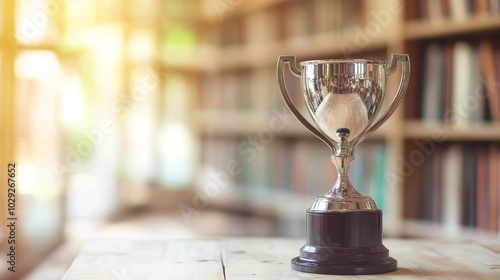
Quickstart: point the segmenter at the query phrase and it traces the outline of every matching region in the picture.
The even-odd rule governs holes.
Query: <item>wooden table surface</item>
[[[238,238],[236,239],[210,240],[105,240],[87,241],[63,278],[65,280],[83,279],[88,280],[98,279],[123,280],[134,279],[147,280],[152,279],[185,280],[200,279],[207,280],[218,279],[264,279],[268,280],[279,279],[431,279],[500,279],[500,245],[485,246],[472,243],[461,243],[431,240],[395,239],[385,239],[384,244],[390,251],[390,255],[398,260],[398,270],[387,274],[352,276],[335,276],[303,273],[290,270],[290,259],[298,255],[299,249],[305,242],[301,239],[249,238]]]

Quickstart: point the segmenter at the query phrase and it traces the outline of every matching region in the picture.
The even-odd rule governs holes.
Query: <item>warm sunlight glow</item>
[[[26,163],[20,163],[19,166],[19,192],[23,194],[35,194],[37,191],[37,181],[38,175],[37,168],[33,163],[29,162],[24,162]]]
[[[127,139],[128,144],[126,165],[127,163],[127,176],[137,180],[143,180],[147,181],[151,178],[155,168],[154,163],[155,154],[150,140],[153,139],[155,121],[149,113],[148,115],[147,107],[142,110],[136,110],[132,112],[128,120],[127,127]]]
[[[155,50],[155,43],[153,39],[154,38],[152,32],[146,30],[142,30],[138,29],[131,32],[129,45],[128,50],[128,54],[133,61],[149,61],[154,58]]]
[[[172,122],[164,126],[160,133],[158,144],[162,161],[162,170],[161,179],[163,183],[170,185],[185,185],[191,183],[193,176],[192,172],[193,168],[192,164],[193,160],[193,144],[192,136],[186,126],[180,123]]]
[[[63,90],[61,98],[61,105],[59,111],[59,116],[62,123],[68,127],[80,124],[83,121],[85,113],[84,110],[84,104],[82,86],[80,79],[75,76],[71,77],[68,77],[64,84]]]
[[[59,77],[60,69],[59,62],[57,57],[54,52],[48,51],[31,51],[27,52],[23,52],[17,57],[15,67],[15,74],[18,79],[35,80],[40,80],[48,83],[57,80]]]

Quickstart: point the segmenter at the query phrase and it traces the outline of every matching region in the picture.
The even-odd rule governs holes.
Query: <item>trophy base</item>
[[[292,260],[292,269],[302,272],[324,274],[351,275],[384,273],[393,271],[397,269],[397,261],[389,256],[389,251],[382,243],[382,210],[349,211],[345,212],[318,212],[307,210],[307,233],[306,244],[300,250],[300,255]]]
[[[292,259],[292,269],[302,272],[309,273],[323,274],[334,275],[357,275],[376,274],[385,273],[397,270],[397,261],[390,257],[383,261],[382,262],[362,263],[351,264],[347,263],[323,263],[311,261],[300,259],[300,257],[296,257]]]

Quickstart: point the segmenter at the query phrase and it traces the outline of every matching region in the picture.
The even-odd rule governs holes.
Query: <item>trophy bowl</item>
[[[300,250],[300,255],[292,260],[292,269],[304,272],[327,274],[369,274],[389,272],[397,269],[397,261],[389,257],[389,252],[382,242],[382,214],[371,197],[360,194],[353,186],[348,177],[349,168],[354,159],[355,147],[371,133],[381,126],[394,112],[400,104],[408,85],[410,69],[408,54],[393,54],[388,68],[386,61],[357,59],[351,60],[337,60],[333,59],[304,61],[300,63],[300,69],[295,65],[295,56],[280,56],[277,65],[277,79],[285,104],[297,119],[312,133],[330,147],[332,154],[331,158],[337,170],[338,177],[332,188],[323,197],[318,197],[306,212],[306,243]],[[313,124],[306,120],[296,108],[287,92],[284,77],[284,66],[287,62],[293,75],[301,79],[302,91],[307,108],[313,120]],[[401,79],[398,90],[386,112],[380,113],[385,97],[385,77],[395,72],[399,60],[402,65]]]

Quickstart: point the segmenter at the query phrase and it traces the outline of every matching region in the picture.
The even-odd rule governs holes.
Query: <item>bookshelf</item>
[[[439,9],[435,7],[439,1],[408,2],[405,14],[404,37],[405,50],[418,60],[412,59],[412,79],[404,109],[404,142],[405,150],[403,155],[408,173],[405,178],[403,200],[405,204],[401,217],[404,235],[437,236],[465,239],[479,238],[497,240],[499,235],[498,222],[498,164],[497,146],[499,141],[497,108],[494,82],[500,79],[497,70],[500,66],[493,57],[499,53],[497,39],[500,29],[500,14],[498,10],[499,1],[441,1]],[[425,156],[419,159],[419,154]]]
[[[404,134],[406,139],[431,139],[434,137],[439,136],[447,140],[454,141],[500,141],[500,125],[496,123],[486,123],[476,124],[472,126],[459,127],[459,128],[450,125],[432,124],[425,124],[419,121],[409,120],[405,122]]]
[[[444,19],[438,22],[432,22],[425,20],[411,20],[406,23],[404,28],[405,38],[407,40],[438,39],[440,38],[461,35],[473,34],[478,32],[483,33],[491,32],[494,33],[498,31],[498,27],[500,24],[500,15],[496,14],[488,14],[484,15],[471,15],[471,17],[465,20],[459,21],[451,19]]]
[[[407,216],[408,201],[415,192],[420,193],[424,185],[415,185],[411,176],[392,176],[419,146],[415,143],[434,141],[438,150],[467,145],[493,145],[500,140],[499,124],[489,119],[489,109],[484,109],[484,119],[460,125],[452,124],[442,120],[431,121],[424,118],[422,114],[427,47],[432,44],[454,46],[457,42],[465,41],[475,48],[479,42],[491,40],[500,34],[500,14],[497,1],[436,1],[441,6],[436,9],[434,1],[314,1],[277,0],[239,3],[226,7],[222,15],[212,7],[204,7],[203,25],[198,32],[211,34],[208,40],[199,42],[200,47],[187,54],[169,58],[162,66],[197,73],[199,77],[197,108],[194,117],[202,154],[199,166],[201,174],[223,169],[223,163],[234,159],[247,170],[231,178],[230,186],[210,203],[229,209],[243,205],[256,212],[263,211],[284,219],[302,221],[303,213],[315,197],[326,191],[316,186],[328,187],[335,177],[334,167],[320,157],[329,158],[327,149],[292,118],[280,131],[273,131],[271,144],[259,144],[266,147],[256,151],[255,166],[245,167],[238,147],[267,128],[275,110],[281,112],[284,107],[275,82],[274,69],[277,56],[285,54],[297,55],[298,61],[322,58],[349,58],[366,57],[388,60],[390,53],[410,53],[412,71],[409,89],[403,103],[390,120],[358,149],[355,169],[366,168],[369,174],[373,173],[370,164],[374,151],[370,146],[383,146],[385,165],[385,173],[389,179],[373,187],[372,196],[383,202],[385,234],[391,236],[426,236],[431,228],[433,234],[467,238],[472,235],[498,237],[498,230],[485,230],[459,224],[451,226],[440,221],[430,222],[417,216]],[[306,178],[297,177],[306,185],[310,185],[312,190],[286,189],[278,177],[295,178],[293,174],[279,173],[283,166],[282,161],[290,161],[292,173],[315,163],[322,172],[304,171]],[[248,174],[261,174],[269,169],[276,171],[274,177],[260,182],[248,184]],[[395,92],[399,79],[397,74],[388,77],[388,101]],[[299,85],[287,77],[290,91],[299,93]],[[332,11],[334,20],[325,19],[326,11]],[[323,176],[323,183],[309,179],[317,176]],[[209,180],[201,175],[199,187]],[[358,185],[367,183],[361,180],[353,174]],[[423,172],[423,165],[418,165],[415,173]],[[301,232],[280,232],[294,236]],[[294,96],[297,105],[301,96]],[[424,201],[416,201],[421,207]],[[219,105],[214,100],[223,100]],[[316,161],[307,159],[314,156]],[[283,154],[293,154],[287,158]]]

